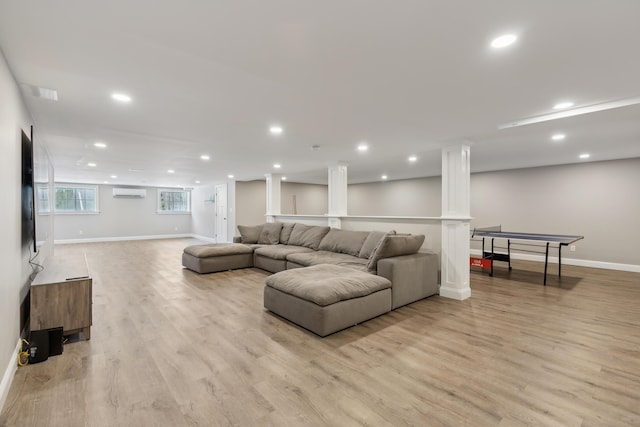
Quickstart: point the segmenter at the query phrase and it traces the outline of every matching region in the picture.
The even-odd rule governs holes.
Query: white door
[[[215,196],[216,204],[215,202],[216,210],[216,226],[215,228],[216,242],[227,242],[227,184],[216,186],[216,198]]]

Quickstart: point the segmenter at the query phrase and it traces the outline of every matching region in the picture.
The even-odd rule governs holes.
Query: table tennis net
[[[476,235],[481,235],[484,233],[501,232],[501,225],[495,225],[497,226],[487,227],[477,228],[477,227],[473,229],[472,237]]]

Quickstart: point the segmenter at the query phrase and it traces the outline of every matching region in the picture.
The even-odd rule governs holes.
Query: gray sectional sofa
[[[324,336],[421,299],[438,293],[438,259],[436,253],[419,251],[424,239],[424,235],[402,235],[377,231],[352,231],[294,223],[275,223],[252,226],[238,226],[240,234],[231,244],[196,245],[185,248],[182,258],[184,266],[201,274],[247,267],[255,267],[274,273],[266,279],[264,305],[269,310],[320,335]]]

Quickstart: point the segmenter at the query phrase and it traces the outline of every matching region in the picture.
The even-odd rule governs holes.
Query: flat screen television
[[[22,212],[21,239],[23,248],[33,249],[33,253],[37,253],[36,236],[36,228],[34,194],[34,171],[33,148],[32,135],[33,137],[33,127],[31,127],[31,135],[27,136],[23,130],[22,132],[22,173],[21,192]]]

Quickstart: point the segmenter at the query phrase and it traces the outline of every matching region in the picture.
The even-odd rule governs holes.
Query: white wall
[[[112,193],[113,185],[99,185],[99,214],[56,214],[54,227],[55,241],[60,243],[87,240],[93,240],[181,235],[192,233],[191,214],[157,214],[157,188],[148,187],[146,198],[113,198]]]
[[[434,216],[439,217],[441,213],[441,177],[435,177],[406,180],[390,181],[362,184],[348,185],[348,215],[374,216]]]
[[[238,224],[236,218],[236,213],[237,187],[235,181],[232,180],[227,182],[227,241],[232,243],[236,230],[236,224]]]
[[[195,189],[192,192],[192,215],[191,232],[199,236],[205,237],[209,239],[214,239],[216,232],[215,225],[216,203],[211,199],[215,199],[216,189],[216,184],[193,188]]]
[[[53,191],[54,170],[50,160],[50,157],[44,145],[40,144],[36,132],[34,144],[34,179],[36,188],[34,191],[39,187],[47,187],[49,194],[49,200],[53,199]],[[42,215],[38,214],[36,217],[36,237],[41,255],[50,255],[53,251],[53,245],[54,215]],[[39,210],[37,192],[34,198],[36,205],[36,212]]]
[[[254,181],[247,181],[243,182],[239,181],[235,183],[236,191],[236,209],[235,214],[236,224],[243,225],[255,225],[265,223],[266,203],[266,185],[264,180],[256,180]],[[239,235],[237,229],[228,236]]]
[[[4,195],[4,205],[0,212],[0,269],[2,276],[0,283],[0,410],[5,400],[16,366],[16,348],[20,335],[20,311],[21,305],[29,290],[29,276],[32,271],[28,262],[30,253],[21,249],[21,130],[29,135],[29,128],[32,123],[30,116],[24,104],[18,87],[3,56],[0,51],[0,181],[3,185]],[[50,170],[51,166],[44,147],[38,139],[36,128],[34,138],[34,156],[40,158],[39,168]],[[41,256],[44,260],[53,243],[51,238],[44,242]]]
[[[322,185],[308,184],[288,182],[282,182],[281,187],[281,214],[293,214],[293,196],[296,195],[296,206],[298,215],[325,215],[328,211],[328,185]]]

